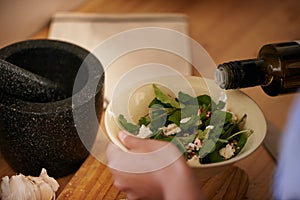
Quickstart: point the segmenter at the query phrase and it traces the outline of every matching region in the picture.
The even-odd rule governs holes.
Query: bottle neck
[[[260,59],[248,59],[250,60],[246,60],[234,61],[230,62],[219,65],[216,71],[215,76],[216,83],[223,89],[233,89],[249,87],[260,85],[265,85],[268,81],[266,80],[268,72],[264,69],[264,60]]]

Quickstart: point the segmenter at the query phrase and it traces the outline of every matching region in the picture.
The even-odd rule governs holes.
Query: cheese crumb
[[[227,144],[226,147],[223,148],[219,150],[219,154],[226,159],[227,159],[231,158],[234,154],[235,150],[234,145],[232,142],[231,144]]]
[[[196,148],[196,152],[197,151],[201,150],[199,149],[202,148],[203,144],[203,142],[197,137],[194,142]]]
[[[206,129],[210,129],[210,130],[214,129],[214,126],[213,125],[210,125],[206,126]]]
[[[187,160],[187,164],[192,167],[197,167],[201,166],[200,159],[199,161],[199,156],[198,155],[194,155],[192,158]]]
[[[138,137],[142,138],[146,138],[150,137],[153,133],[150,129],[150,127],[146,127],[145,125],[142,125],[139,130],[139,132],[137,136]]]
[[[173,135],[180,132],[181,131],[180,127],[179,127],[174,123],[172,124],[170,124],[166,127],[164,127],[160,128],[166,136]]]
[[[182,119],[181,118],[180,123],[184,123],[188,122],[191,118],[192,117],[187,117]]]

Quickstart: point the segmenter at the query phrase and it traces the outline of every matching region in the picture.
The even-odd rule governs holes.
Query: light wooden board
[[[113,186],[113,179],[111,174],[107,167],[101,163],[92,156],[89,156],[61,193],[58,198],[58,200],[70,200],[93,199],[101,199],[105,200],[122,199],[126,198],[126,194],[121,192]],[[244,198],[248,188],[249,182],[248,175],[244,171],[237,167],[233,166],[223,173],[221,173],[207,180],[199,181],[200,183],[199,188],[204,194],[208,200],[218,199],[231,200],[233,199],[238,200]]]

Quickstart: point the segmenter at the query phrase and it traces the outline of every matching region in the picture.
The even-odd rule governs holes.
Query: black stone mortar
[[[46,40],[29,40],[16,43],[0,49],[0,59],[1,59],[54,82],[63,87],[66,92],[66,98],[60,100],[59,98],[45,102],[35,99],[16,97],[4,92],[0,90],[0,146],[1,152],[8,163],[16,172],[35,176],[39,175],[42,168],[46,169],[50,176],[57,177],[61,177],[76,171],[88,155],[98,130],[100,120],[102,111],[104,87],[104,72],[101,64],[97,58],[84,49],[76,45],[60,41],[44,39]],[[98,80],[90,76],[100,76],[96,89],[89,87],[89,80],[93,79]],[[79,103],[73,104],[71,98],[76,96],[85,101]],[[76,111],[76,115],[80,116],[77,120],[75,126],[74,111]],[[78,133],[77,129],[78,125],[80,122],[81,136]],[[84,143],[81,139],[83,130],[85,139]],[[77,74],[80,69],[80,76]]]

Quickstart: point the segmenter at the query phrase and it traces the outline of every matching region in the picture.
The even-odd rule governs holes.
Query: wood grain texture
[[[203,192],[205,196],[208,200],[213,200],[222,199],[231,200],[235,199],[237,200],[244,199],[246,193],[248,189],[249,181],[248,176],[244,171],[237,167],[231,167],[223,173],[221,173],[207,180],[201,184],[200,183],[200,187]]]
[[[98,161],[94,157],[90,156],[87,159],[71,180],[67,185],[59,196],[57,200],[67,200],[96,199],[113,199],[126,198],[125,194],[120,193],[113,185],[113,181],[112,176],[107,167]]]
[[[59,196],[57,200],[70,200],[93,199],[100,199],[107,200],[118,199],[122,199],[126,198],[126,194],[119,191],[113,186],[113,181],[112,176],[107,167],[90,155],[88,158],[66,186]],[[234,199],[237,200],[245,199],[245,195],[248,189],[249,181],[248,175],[243,170],[238,167],[233,166],[224,172],[206,180],[200,181],[199,186],[199,190],[201,190],[208,200],[215,200],[219,199],[230,200]]]

